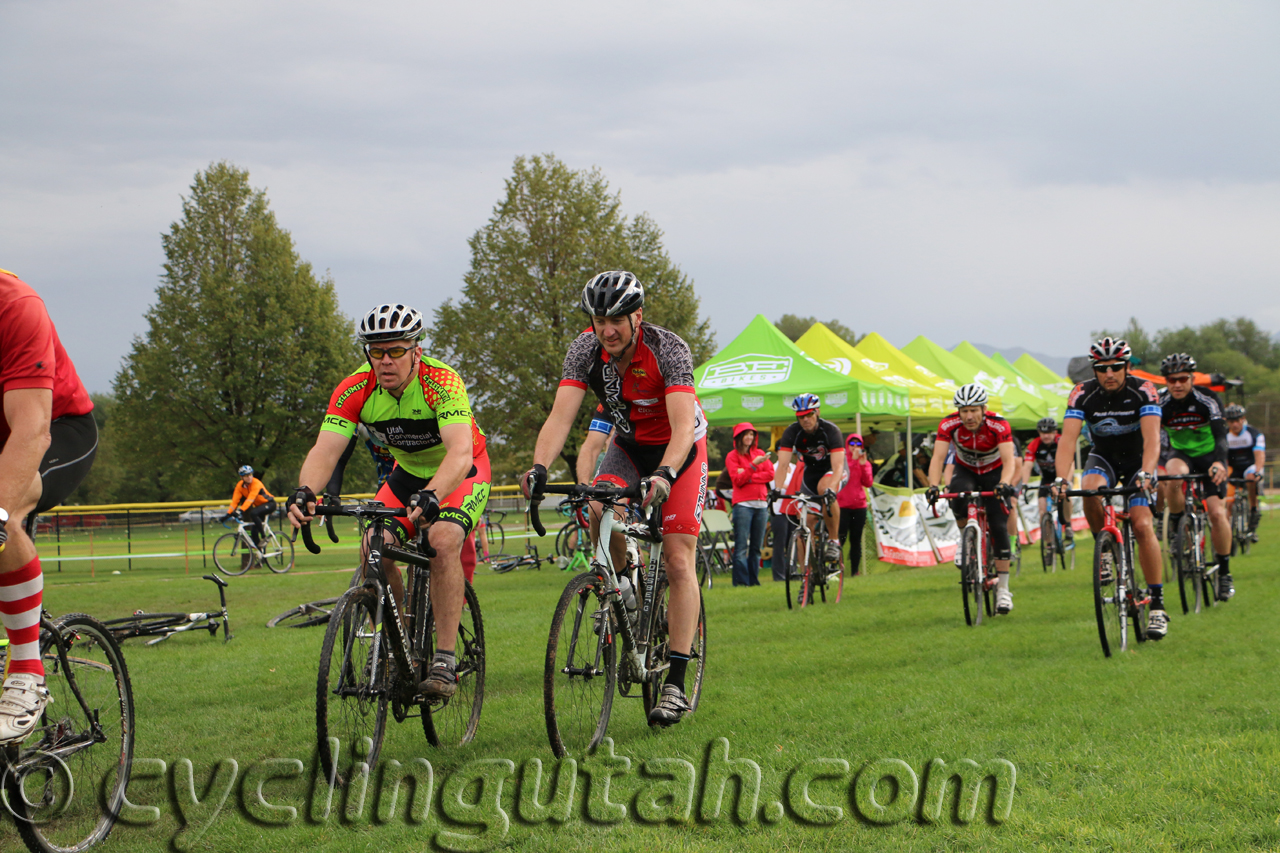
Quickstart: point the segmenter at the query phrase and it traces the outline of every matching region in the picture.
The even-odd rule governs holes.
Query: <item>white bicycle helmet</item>
[[[584,287],[581,298],[581,309],[590,316],[621,316],[630,314],[644,306],[644,290],[636,275],[626,271],[606,271],[594,276]]]
[[[953,401],[957,408],[984,405],[988,402],[988,394],[985,388],[976,383],[969,383],[958,389],[954,396]]]
[[[254,469],[249,465],[242,465],[237,471],[238,476],[250,475],[254,474]]]
[[[1092,366],[1100,362],[1118,360],[1129,362],[1132,356],[1132,349],[1125,340],[1108,336],[1093,343],[1090,348],[1089,357]]]
[[[424,325],[422,316],[416,309],[400,304],[383,304],[374,308],[359,322],[357,336],[360,342],[365,345],[389,341],[406,340],[418,340],[423,337]]]

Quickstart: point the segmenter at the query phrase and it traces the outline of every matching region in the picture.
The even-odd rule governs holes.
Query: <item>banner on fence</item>
[[[1025,545],[1038,543],[1040,539],[1040,515],[1038,489],[1033,484],[1024,488],[1017,502],[1022,527],[1018,530],[1019,542]],[[1071,512],[1071,527],[1076,532],[1087,529],[1088,523],[1083,514],[1083,499],[1079,496],[1070,498]],[[1079,474],[1075,477],[1077,484],[1071,488],[1079,488]]]
[[[869,490],[869,505],[872,512],[878,557],[884,562],[909,566],[929,566],[954,559],[959,540],[959,531],[947,502],[938,502],[936,518],[922,491],[910,492],[906,489],[877,486]]]

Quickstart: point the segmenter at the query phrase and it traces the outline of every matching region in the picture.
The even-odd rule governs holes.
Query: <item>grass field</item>
[[[417,720],[389,724],[382,760],[428,758],[434,772],[433,802],[425,822],[405,818],[406,785],[396,815],[380,821],[376,772],[359,818],[317,820],[312,789],[315,673],[323,629],[267,630],[266,619],[296,603],[339,593],[349,572],[349,552],[300,556],[293,574],[273,576],[257,571],[232,580],[228,595],[235,637],[228,645],[205,634],[177,637],[150,649],[131,641],[127,654],[139,710],[136,758],[163,759],[170,776],[133,781],[129,799],[161,809],[151,826],[118,826],[102,850],[316,851],[465,849],[608,850],[1280,850],[1280,692],[1275,669],[1280,629],[1271,621],[1280,602],[1278,523],[1266,517],[1254,553],[1233,562],[1238,597],[1204,614],[1182,617],[1170,588],[1171,636],[1108,660],[1101,654],[1092,608],[1089,539],[1082,538],[1075,572],[1041,574],[1037,550],[1026,549],[1022,576],[1014,579],[1015,612],[970,629],[964,624],[954,567],[891,571],[884,565],[846,583],[844,602],[788,612],[777,584],[737,590],[724,583],[706,594],[709,644],[707,680],[699,713],[668,732],[647,729],[639,702],[616,700],[610,730],[615,752],[631,764],[611,780],[607,801],[625,806],[625,818],[607,810],[600,778],[603,757],[584,762],[569,822],[531,823],[521,815],[533,758],[553,769],[542,716],[542,662],[551,612],[567,577],[552,568],[495,577],[482,568],[476,582],[487,631],[488,679],[479,735],[466,749],[434,750],[425,743]],[[109,618],[138,610],[205,609],[217,601],[211,584],[174,567],[138,568],[115,576],[82,565],[47,575],[46,606],[53,612],[83,611]],[[1008,760],[1017,770],[1008,819],[978,818],[962,823],[948,807],[935,822],[920,817],[921,792],[909,801],[912,773],[925,789],[925,767],[933,760]],[[718,818],[706,819],[703,782],[725,739],[731,759],[750,758],[762,771],[758,807],[741,823],[733,815],[733,783]],[[881,826],[868,821],[864,766],[889,767],[896,759],[901,787]],[[266,759],[298,759],[307,767],[301,778],[270,780],[262,789],[269,802],[299,808],[292,822],[253,804]],[[192,805],[171,776],[182,758],[191,760],[201,805]],[[22,848],[10,822],[0,823],[0,851]],[[662,811],[678,814],[691,792],[691,818],[662,821]],[[876,791],[882,803],[894,789],[886,781]],[[804,788],[804,774],[831,773]]]

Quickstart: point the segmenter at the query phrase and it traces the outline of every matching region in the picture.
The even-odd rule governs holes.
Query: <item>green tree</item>
[[[478,422],[489,437],[495,474],[512,475],[530,462],[536,435],[552,408],[565,354],[572,340],[590,324],[578,306],[582,287],[596,272],[623,268],[636,274],[646,288],[645,320],[675,331],[689,344],[696,364],[715,352],[708,321],[701,317],[692,280],[674,264],[662,245],[662,231],[647,214],[625,217],[619,196],[598,169],[574,170],[550,154],[516,158],[511,175],[488,223],[470,238],[471,266],[465,275],[462,298],[438,306],[431,335],[432,355],[454,366],[465,380]],[[561,455],[572,471],[590,410],[584,406],[579,423]]]
[[[151,499],[197,499],[229,493],[238,465],[247,464],[267,473],[268,488],[288,489],[314,436],[331,390],[359,358],[350,321],[339,312],[332,280],[315,276],[309,264],[299,259],[290,234],[278,225],[264,191],[251,188],[248,172],[221,161],[196,175],[189,197],[183,199],[182,216],[161,238],[166,259],[155,303],[147,310],[148,333],[136,339],[114,384],[116,403],[108,427],[128,482],[116,491],[140,493]]]
[[[775,322],[775,326],[792,341],[796,341],[807,332],[809,328],[820,321],[815,317],[802,317],[790,314],[785,314]],[[837,320],[831,319],[824,323],[833,333],[851,345],[856,345],[860,339],[853,330]]]

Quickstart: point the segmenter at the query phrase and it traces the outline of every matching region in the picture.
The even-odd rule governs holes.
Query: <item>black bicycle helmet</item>
[[[1162,360],[1160,369],[1162,377],[1178,373],[1194,373],[1196,366],[1196,361],[1192,356],[1184,352],[1169,354]]]
[[[1058,428],[1057,423],[1055,419],[1051,417],[1041,418],[1037,423],[1037,432],[1055,432]]]
[[[1246,411],[1244,407],[1238,404],[1227,405],[1224,411],[1224,419],[1232,420],[1245,417]]]
[[[621,316],[628,315],[642,307],[644,303],[644,289],[637,277],[632,273],[624,271],[607,271],[594,276],[584,287],[581,298],[581,309],[590,316]]]

